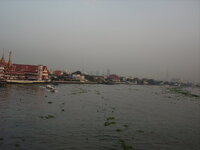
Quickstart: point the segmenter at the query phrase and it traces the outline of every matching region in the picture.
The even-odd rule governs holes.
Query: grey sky
[[[111,69],[111,73],[116,73],[120,75],[127,75],[160,79],[166,79],[167,71],[170,78],[176,77],[192,81],[200,81],[200,1],[196,0],[137,0],[73,0],[69,1],[47,0],[0,0],[0,55],[4,47],[6,54],[10,48],[13,52],[13,60],[15,63],[34,64],[43,64],[48,66],[53,69],[69,69],[72,71],[78,70],[93,71],[99,70],[100,73],[106,73],[107,68]]]

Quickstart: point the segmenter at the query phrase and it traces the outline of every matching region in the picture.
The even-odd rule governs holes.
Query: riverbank
[[[6,80],[1,84],[5,83],[4,84],[8,83],[6,84],[126,84],[123,82],[106,82],[102,83],[90,81],[40,81],[24,80]]]

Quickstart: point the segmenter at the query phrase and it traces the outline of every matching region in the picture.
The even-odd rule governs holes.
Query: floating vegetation
[[[52,115],[47,115],[45,116],[40,116],[41,119],[47,119],[54,118],[54,116]]]
[[[63,108],[62,111],[65,111]]]
[[[15,144],[16,147],[20,147],[20,145],[19,144]]]
[[[111,121],[111,120],[115,120],[115,117],[109,117],[105,120],[107,120],[104,124],[104,126],[108,126],[116,124],[116,122],[115,121]],[[109,122],[110,121],[112,122]]]
[[[124,130],[120,129],[116,129],[117,132],[122,132]]]
[[[125,124],[126,125],[122,125],[126,128],[129,126]]]
[[[74,92],[71,92],[71,95],[76,95],[78,93]]]
[[[108,116],[107,121],[110,120],[115,120],[115,117],[109,117]]]
[[[79,93],[78,91],[79,94],[83,93],[87,93],[88,91],[84,89],[80,89]]]
[[[117,123],[113,121],[111,122],[106,121],[104,124],[104,126],[116,125],[115,124]]]
[[[181,94],[185,96],[192,97],[197,97],[195,98],[200,97],[199,95],[193,94],[190,92],[186,90],[184,90],[181,88],[168,88],[170,92]]]
[[[100,92],[96,92],[97,95],[100,95]]]
[[[121,142],[121,148],[122,146],[123,150],[133,150],[134,149],[133,146],[129,145],[126,144],[124,140],[119,140],[120,144]]]
[[[71,95],[81,94],[89,92],[88,91],[88,90],[80,88],[78,89],[80,90],[73,91],[72,90]]]
[[[95,89],[95,94],[100,95],[101,94],[100,91],[96,90]]]
[[[115,107],[111,107],[112,111],[113,110],[117,109]]]
[[[145,133],[144,132],[143,130],[137,130],[137,132],[141,133]]]
[[[141,89],[134,89],[132,90],[138,91]]]
[[[54,102],[49,101],[48,104],[52,104]]]

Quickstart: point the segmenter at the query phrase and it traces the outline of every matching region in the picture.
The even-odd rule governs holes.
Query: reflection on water
[[[169,149],[175,150],[176,149],[186,150],[190,149],[199,150],[200,146],[199,142],[200,138],[200,98],[195,98],[187,97],[168,92],[165,87],[154,86],[120,85],[57,85],[58,93],[51,93],[41,86],[37,85],[9,85],[4,88],[0,88],[0,149],[66,149],[111,150],[135,149],[142,150]]]
[[[12,98],[12,95],[15,96],[23,94],[21,95],[25,94],[24,93],[36,96],[36,95],[39,96],[44,96],[45,92],[45,89],[41,87],[43,87],[44,86],[32,85],[20,85],[20,84],[16,86],[14,85],[8,85],[10,84],[6,85],[5,87],[1,87],[0,90],[0,96],[2,99],[6,99],[9,98],[10,95]]]

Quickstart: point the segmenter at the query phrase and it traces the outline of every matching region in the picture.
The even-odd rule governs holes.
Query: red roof
[[[24,72],[37,73],[38,71],[38,66],[34,65],[25,65],[17,64],[13,64],[12,66],[12,70],[18,72],[19,71],[20,72]]]
[[[63,71],[57,70],[56,69],[53,73],[53,74],[58,76],[63,75]]]
[[[114,74],[113,74],[109,76],[108,75],[108,79],[115,80],[120,80],[120,77]]]
[[[14,73],[21,73],[19,72],[24,73],[26,72],[27,73],[38,73],[39,65],[32,65],[18,64],[12,64],[11,70],[10,71]],[[48,70],[46,66],[42,66],[42,70],[44,71],[45,69]]]

